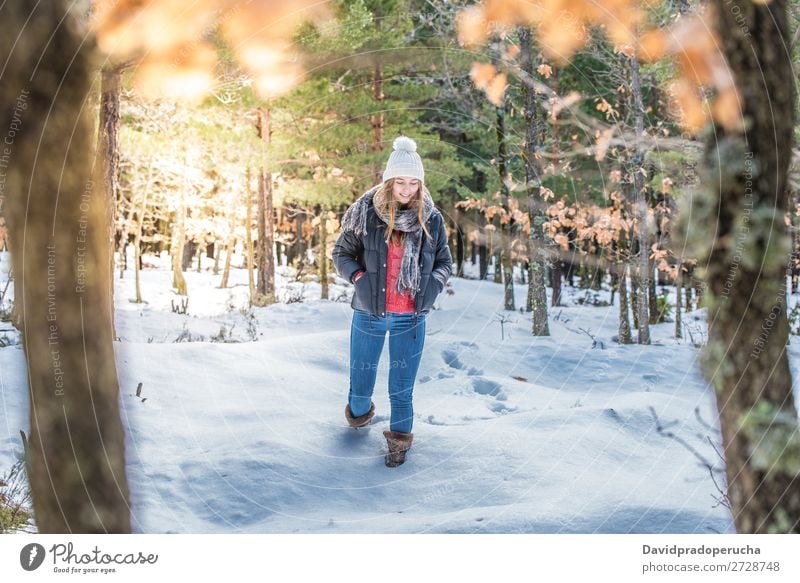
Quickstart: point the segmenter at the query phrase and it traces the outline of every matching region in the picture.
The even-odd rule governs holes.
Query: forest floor
[[[383,353],[374,397],[377,413],[369,429],[346,428],[343,412],[348,390],[350,286],[338,278],[327,300],[321,300],[319,283],[289,282],[290,269],[278,268],[279,303],[265,308],[247,309],[247,270],[233,269],[229,289],[218,288],[221,277],[208,270],[186,272],[190,299],[186,314],[173,313],[169,259],[148,257],[153,266],[142,271],[143,304],[135,304],[132,270],[116,283],[116,350],[135,532],[159,533],[328,533],[734,533],[730,511],[721,502],[724,478],[714,397],[698,371],[699,349],[687,339],[674,339],[674,321],[652,326],[652,345],[617,345],[618,305],[586,305],[587,291],[564,287],[562,307],[550,308],[550,337],[531,337],[531,314],[518,312],[525,305],[526,285],[515,285],[517,312],[503,312],[502,285],[475,279],[451,278],[451,294],[442,294],[428,317],[425,348],[414,391],[414,445],[403,467],[385,468],[383,429],[389,428],[388,343]],[[1,324],[9,346],[0,349],[0,474],[20,455],[19,430],[29,428],[25,357],[9,323]],[[695,342],[704,341],[705,311],[683,314]],[[800,375],[800,341],[789,346],[794,379]],[[610,299],[606,289],[587,294],[601,303]],[[2,258],[2,275],[8,271],[8,256]]]

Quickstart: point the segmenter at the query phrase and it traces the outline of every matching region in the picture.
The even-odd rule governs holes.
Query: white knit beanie
[[[390,155],[385,169],[383,173],[383,181],[396,177],[404,176],[417,178],[424,183],[424,170],[421,158],[416,152],[416,143],[410,137],[400,136],[395,139],[393,143],[394,150]]]

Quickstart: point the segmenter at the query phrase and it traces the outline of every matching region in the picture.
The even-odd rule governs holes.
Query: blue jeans
[[[377,370],[387,331],[389,332],[389,346],[390,366],[388,383],[391,408],[390,429],[398,432],[411,433],[413,421],[412,394],[424,344],[425,328],[425,314],[418,314],[415,327],[414,313],[387,313],[385,317],[370,315],[367,311],[355,310],[352,319],[350,343],[350,386],[348,400],[353,417],[368,413],[376,380]]]

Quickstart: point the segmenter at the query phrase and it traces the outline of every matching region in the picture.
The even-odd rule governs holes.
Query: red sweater
[[[388,247],[387,276],[386,287],[386,311],[396,313],[405,313],[414,312],[414,301],[415,299],[413,294],[402,294],[396,291],[396,284],[401,267],[403,255],[403,247],[400,241],[400,233],[395,231],[390,240]]]

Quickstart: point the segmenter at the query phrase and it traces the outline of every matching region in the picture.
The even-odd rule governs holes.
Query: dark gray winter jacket
[[[385,316],[388,248],[385,238],[386,225],[379,217],[370,202],[367,219],[367,234],[361,237],[350,231],[342,231],[332,252],[333,261],[338,274],[352,283],[355,275],[360,271],[367,272],[354,283],[355,289],[351,305],[353,309],[366,311],[375,316]],[[434,209],[426,223],[431,238],[423,234],[420,257],[420,287],[415,296],[415,314],[425,314],[431,309],[437,296],[441,293],[452,271],[452,262],[443,218],[439,209]]]

